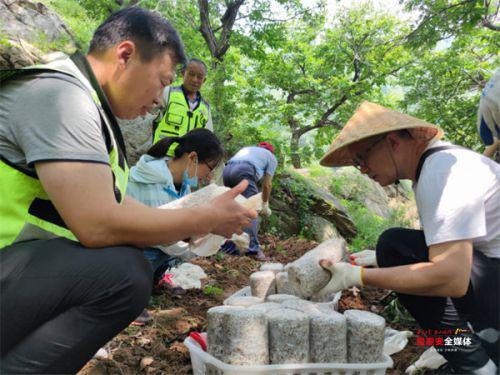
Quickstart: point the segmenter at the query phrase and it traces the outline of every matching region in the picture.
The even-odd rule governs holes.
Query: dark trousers
[[[125,246],[96,249],[88,249],[78,243],[61,238],[49,240],[38,240],[19,243],[0,250],[1,341],[0,352],[0,374],[18,373],[27,374],[62,374],[75,373],[91,359],[98,349],[122,330],[139,315],[148,302],[151,291],[152,275],[151,266],[139,249]]]
[[[415,319],[423,330],[440,331],[454,331],[461,329],[469,332],[450,336],[470,339],[471,345],[434,346],[459,373],[466,373],[484,366],[490,358],[498,365],[500,346],[498,338],[500,311],[500,258],[490,258],[478,251],[474,251],[469,287],[466,295],[460,298],[433,297],[419,296],[397,293],[400,301]],[[423,231],[399,228],[391,228],[383,233],[379,238],[376,251],[377,257],[377,262],[380,267],[391,267],[429,261],[429,252],[425,242]],[[474,333],[470,332],[468,322],[472,326]]]
[[[244,162],[231,162],[223,169],[223,181],[224,185],[231,188],[234,187],[244,180],[248,180],[248,188],[241,194],[245,197],[248,198],[260,192],[257,186],[256,173],[255,168],[250,163]],[[248,250],[249,253],[255,253],[259,251],[260,247],[257,236],[258,232],[258,226],[257,219],[253,219],[250,227],[244,229],[244,232],[248,234],[250,238],[250,242]]]

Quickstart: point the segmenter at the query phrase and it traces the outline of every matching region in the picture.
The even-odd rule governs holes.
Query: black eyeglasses
[[[220,162],[221,161],[217,161],[217,163],[213,166],[211,166],[205,159],[203,162],[208,168],[211,174],[212,173],[213,173],[215,169],[219,166]]]
[[[356,154],[352,159],[355,168],[356,168],[361,171],[363,169],[367,169],[368,167],[367,159],[369,158],[369,154],[378,143],[385,139],[386,135],[383,135],[371,144],[364,152],[364,156],[359,155],[361,154]]]

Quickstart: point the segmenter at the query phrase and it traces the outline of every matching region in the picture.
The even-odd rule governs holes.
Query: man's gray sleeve
[[[65,78],[46,77],[34,80],[25,84],[26,88],[18,98],[9,116],[12,129],[17,145],[24,152],[27,165],[33,165],[36,161],[51,160],[76,160],[105,163],[109,164],[109,159],[102,132],[99,113],[89,94],[70,80]]]

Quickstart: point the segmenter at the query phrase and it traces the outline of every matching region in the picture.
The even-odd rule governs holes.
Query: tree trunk
[[[295,130],[292,134],[290,145],[291,155],[291,160],[293,167],[297,169],[301,168],[301,160],[299,150],[300,152],[299,147],[300,133],[296,131]]]

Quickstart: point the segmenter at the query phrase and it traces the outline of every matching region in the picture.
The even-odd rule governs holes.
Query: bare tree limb
[[[302,90],[293,90],[288,94],[286,102],[289,104],[293,102],[295,100],[295,96],[303,94],[312,94],[316,93],[316,91],[312,89],[304,89]]]
[[[219,38],[216,38],[214,29],[210,23],[209,10],[209,5],[208,0],[198,0],[198,3],[200,15],[200,25],[199,30],[206,42],[211,55],[215,59],[215,64],[222,61],[225,54],[230,46],[229,41],[230,37],[239,9],[245,0],[226,1],[227,8],[221,19],[221,26],[216,29],[217,31],[221,29]]]

